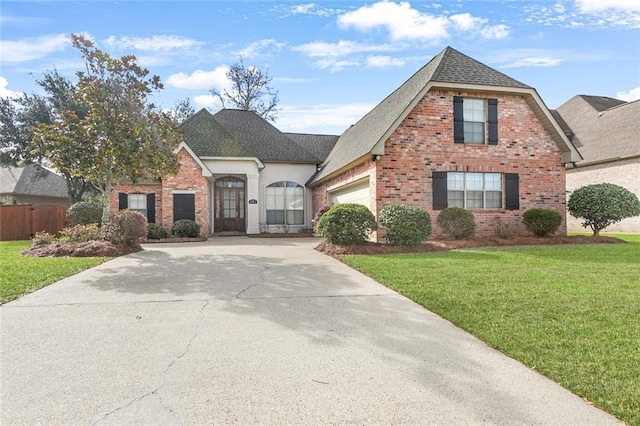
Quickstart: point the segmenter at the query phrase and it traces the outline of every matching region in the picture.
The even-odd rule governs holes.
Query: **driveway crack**
[[[199,310],[199,317],[195,324],[194,331],[185,348],[183,351],[170,361],[163,371],[161,384],[151,391],[135,398],[127,403],[116,408],[102,415],[90,424],[97,425],[110,416],[131,406],[148,397],[155,396],[158,398],[163,408],[173,416],[177,418],[180,416],[168,405],[164,401],[160,393],[165,385],[167,377],[170,371],[176,363],[178,361],[189,353],[195,340],[199,336],[200,326],[204,319],[204,311],[211,301],[207,300]]]
[[[248,286],[236,294],[235,297],[236,299],[240,299],[243,294],[251,289],[264,284],[266,283],[266,279],[264,275],[268,269],[271,269],[267,266],[266,266],[262,268],[262,269],[259,273],[260,281],[257,283],[252,284]]]

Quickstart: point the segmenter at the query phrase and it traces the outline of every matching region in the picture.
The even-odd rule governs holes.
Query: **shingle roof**
[[[562,105],[557,110],[574,134],[574,143],[579,146],[584,160],[577,162],[578,165],[588,163],[614,160],[627,157],[640,155],[640,101],[626,102],[604,97],[577,95]],[[604,109],[600,109],[608,104],[614,106]]]
[[[17,194],[21,195],[42,196],[62,198],[68,198],[66,183],[63,177],[53,173],[36,165],[28,165],[24,167],[0,167],[0,194],[7,195]]]
[[[335,135],[322,135],[312,134],[290,133],[284,133],[287,137],[322,161],[326,160],[326,159],[340,137]]]
[[[321,160],[304,148],[296,143],[261,117],[252,111],[224,109],[213,115],[203,109],[183,123],[180,127],[185,131],[184,141],[198,157],[248,157],[257,158],[263,162],[320,163]]]
[[[510,87],[521,89],[532,89],[532,88],[465,55],[450,47],[447,47],[360,120],[343,133],[317,175],[313,179],[313,183],[333,173],[364,156],[370,153],[379,142],[383,140],[387,133],[398,125],[403,113],[422,92],[429,82],[435,82]]]

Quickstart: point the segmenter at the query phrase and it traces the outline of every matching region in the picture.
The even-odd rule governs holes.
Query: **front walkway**
[[[2,424],[156,424],[359,424],[554,424],[617,424],[616,420],[560,387],[401,296],[313,249],[317,239],[264,239],[237,237],[182,244],[148,244],[145,251],[116,259],[52,285],[1,307],[2,369]]]

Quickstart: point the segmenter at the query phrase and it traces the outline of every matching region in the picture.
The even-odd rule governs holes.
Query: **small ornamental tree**
[[[476,227],[475,218],[472,212],[466,209],[457,207],[450,207],[442,210],[438,215],[436,221],[444,233],[455,239],[466,239],[474,236]]]
[[[584,186],[574,191],[570,197],[567,205],[569,212],[572,216],[584,220],[581,226],[590,228],[595,236],[599,235],[601,231],[610,225],[618,222],[626,218],[632,217],[640,215],[640,201],[636,195],[621,186],[609,183],[604,183]]]
[[[366,207],[360,204],[346,203],[334,206],[320,217],[317,226],[317,233],[324,238],[331,244],[346,245],[350,245],[363,244],[368,238],[371,232],[377,229],[377,225],[373,213]]]
[[[398,245],[417,246],[431,234],[432,229],[431,218],[427,212],[417,207],[397,204],[384,205],[379,215],[379,221],[386,229],[386,238],[388,242]]]

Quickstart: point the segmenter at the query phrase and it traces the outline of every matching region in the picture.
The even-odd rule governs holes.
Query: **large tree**
[[[20,164],[36,163],[46,166],[52,165],[49,159],[52,155],[56,155],[65,160],[60,162],[57,168],[66,181],[69,201],[73,203],[80,201],[89,184],[86,179],[69,171],[68,165],[77,161],[77,147],[85,142],[77,139],[68,144],[58,148],[59,152],[43,151],[33,144],[34,128],[40,124],[47,125],[59,119],[64,111],[69,110],[80,116],[86,115],[86,108],[74,101],[73,97],[76,90],[75,85],[68,79],[60,75],[56,69],[45,73],[42,79],[35,81],[44,90],[44,94],[26,94],[16,97],[8,97],[0,99],[0,165],[7,166],[14,166]]]
[[[231,84],[231,89],[221,91],[214,88],[209,91],[220,101],[223,108],[229,107],[245,110],[253,111],[264,118],[271,121],[275,121],[278,111],[278,102],[279,104],[278,92],[272,89],[270,85],[273,78],[269,76],[268,70],[262,70],[254,66],[245,66],[243,57],[239,57],[239,62],[231,66],[226,74]]]
[[[54,153],[61,152],[63,147],[78,141],[85,141],[81,147],[77,147],[76,161],[68,166],[69,171],[90,181],[100,193],[103,204],[103,224],[109,220],[109,197],[115,186],[122,182],[150,178],[159,178],[168,173],[176,172],[180,164],[174,152],[182,138],[182,133],[170,114],[161,111],[149,100],[150,94],[163,88],[159,76],[149,76],[149,71],[139,66],[135,56],[129,55],[117,59],[97,48],[94,43],[80,35],[72,34],[72,44],[81,54],[87,70],[77,72],[77,89],[72,100],[85,108],[85,115],[71,110],[64,110],[58,119],[49,124],[42,124],[36,128],[33,142],[37,149]],[[53,154],[49,160],[59,169],[64,163],[66,158]]]
[[[190,117],[196,112],[195,107],[191,103],[190,98],[187,97],[177,101],[174,106],[169,112],[171,116],[177,124],[180,124]]]

